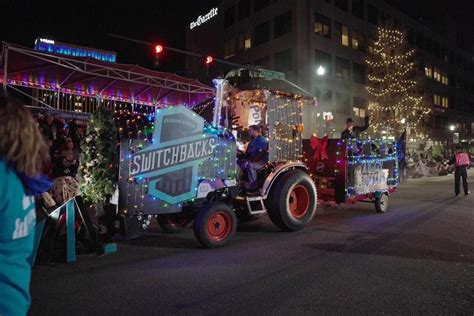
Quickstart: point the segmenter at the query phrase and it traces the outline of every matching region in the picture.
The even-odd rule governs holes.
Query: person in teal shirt
[[[38,176],[44,158],[46,154],[44,143],[35,121],[26,107],[10,99],[0,96],[0,116],[2,120],[0,127],[0,315],[7,316],[26,315],[30,305],[30,298],[29,289],[36,217],[35,211],[34,196],[48,189],[49,183]]]

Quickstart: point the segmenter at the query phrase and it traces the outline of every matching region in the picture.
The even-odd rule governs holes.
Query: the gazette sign
[[[206,22],[212,18],[218,15],[218,8],[212,8],[208,13],[204,15],[201,15],[196,19],[197,20],[190,23],[190,29],[192,29]]]

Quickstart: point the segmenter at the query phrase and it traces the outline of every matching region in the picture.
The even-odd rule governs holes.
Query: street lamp
[[[450,131],[454,131],[455,129],[455,125],[450,125],[449,127]]]
[[[406,119],[404,118],[401,119],[401,124],[405,124],[406,123]]]
[[[316,71],[318,76],[323,76],[325,74],[325,70],[326,71],[324,67],[320,65],[317,69],[317,71]]]

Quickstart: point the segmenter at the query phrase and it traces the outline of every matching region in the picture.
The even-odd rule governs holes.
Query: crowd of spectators
[[[76,195],[79,187],[77,176],[79,165],[80,146],[85,130],[84,126],[80,125],[76,120],[67,120],[52,115],[47,112],[39,112],[35,116],[40,130],[49,149],[50,159],[43,166],[43,173],[53,180],[54,184],[51,194],[55,203],[53,206],[53,201],[45,201],[48,207],[58,206],[62,204],[72,197]]]

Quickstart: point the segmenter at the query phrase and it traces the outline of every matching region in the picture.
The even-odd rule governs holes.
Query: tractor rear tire
[[[215,202],[204,205],[199,212],[198,212],[194,221],[194,233],[197,240],[203,245],[208,248],[214,248],[226,245],[235,235],[237,226],[237,219],[235,214],[231,207],[226,204],[219,202]]]
[[[180,233],[187,230],[191,225],[192,219],[189,215],[181,213],[175,214],[163,214],[157,215],[157,221],[160,227],[165,231],[169,233]]]
[[[281,176],[273,185],[269,196],[267,200],[268,212],[271,221],[278,227],[284,231],[295,231],[303,229],[313,218],[315,214],[317,205],[317,192],[314,182],[308,174],[299,170],[291,170]]]

